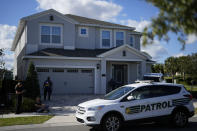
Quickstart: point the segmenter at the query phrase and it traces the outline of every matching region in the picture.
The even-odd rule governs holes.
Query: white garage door
[[[71,68],[65,68],[67,69],[59,68],[37,68],[38,77],[39,79],[41,89],[43,86],[44,81],[46,80],[48,76],[50,77],[53,84],[53,93],[56,94],[93,94],[94,92],[94,70],[92,69]],[[41,92],[43,93],[43,89]]]

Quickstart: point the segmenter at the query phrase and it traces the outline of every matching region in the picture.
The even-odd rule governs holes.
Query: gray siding
[[[95,46],[96,41],[95,43],[96,39],[96,28],[94,27],[87,27],[88,29],[88,35],[87,37],[81,36],[79,34],[79,27],[81,26],[76,26],[76,38],[75,36],[76,40],[76,45],[75,43],[76,47],[75,45],[76,48],[89,49],[95,49],[96,45]],[[82,25],[81,27],[83,27]]]
[[[75,40],[75,25],[57,16],[53,15],[54,16],[54,20],[52,21],[49,20],[50,14],[37,18],[27,22],[27,40],[28,44],[37,44],[39,50],[45,48],[64,48],[64,46],[74,46]],[[62,46],[56,45],[41,45],[40,42],[40,24],[46,24],[44,23],[49,24],[58,24],[62,25],[63,29],[63,37],[62,35],[63,40],[63,44]]]
[[[32,47],[35,49],[33,50],[40,50],[46,48],[67,48],[69,49],[71,47],[75,48],[90,49],[101,48],[100,45],[100,30],[103,28],[93,27],[88,27],[88,36],[86,37],[80,36],[79,33],[79,26],[71,23],[57,16],[53,15],[54,16],[54,20],[52,21],[49,20],[50,14],[28,21],[27,22],[27,44],[30,45],[37,45],[37,47],[35,46],[28,46],[27,53],[32,51],[28,50]],[[40,24],[57,24],[62,25],[63,29],[63,33],[62,35],[63,41],[63,45],[49,45],[51,44],[46,45],[40,44]],[[125,44],[130,44],[130,39],[129,41],[131,31],[126,30],[122,30],[125,31]],[[133,47],[139,50],[140,50],[140,37],[136,35],[135,38],[135,47]],[[114,38],[115,33],[114,33],[116,29],[109,29],[112,30],[112,47],[115,47],[115,42]]]

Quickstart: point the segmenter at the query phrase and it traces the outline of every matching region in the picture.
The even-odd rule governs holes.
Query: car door
[[[175,95],[180,91],[180,87],[178,87],[174,86],[174,87],[166,85],[152,85],[150,89],[152,98],[151,99],[153,105],[154,103],[154,106],[152,110],[154,109],[154,111],[152,111],[151,117],[162,116],[171,114],[172,110],[173,110],[172,101],[172,100],[176,98],[178,99],[178,95]]]
[[[134,90],[128,95],[124,98],[123,98],[121,102],[121,106],[125,108],[122,109],[124,109],[123,113],[125,117],[126,120],[133,120],[137,119],[146,118],[150,115],[151,111],[152,110],[146,109],[148,104],[149,105],[150,103],[150,96],[151,98],[150,93],[149,86],[145,86],[138,88]],[[127,97],[130,95],[134,97],[134,99],[129,101],[128,99],[127,101]],[[151,107],[147,107],[149,108]]]

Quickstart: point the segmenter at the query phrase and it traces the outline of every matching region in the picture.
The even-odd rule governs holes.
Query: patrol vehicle
[[[160,118],[165,118],[164,120],[168,119],[171,124],[172,122],[175,126],[182,127],[186,126],[188,122],[188,118],[194,116],[194,108],[191,94],[185,89],[183,85],[166,83],[158,83],[147,81],[138,81],[138,82],[120,87],[104,96],[104,98],[100,99],[96,99],[92,100],[79,104],[76,113],[76,120],[89,126],[100,125],[104,130],[111,131],[118,131],[121,125],[127,121],[144,120],[149,120],[153,121],[157,118],[162,119]]]

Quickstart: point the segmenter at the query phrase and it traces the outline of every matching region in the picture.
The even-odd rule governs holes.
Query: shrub
[[[172,79],[171,78],[167,78],[165,79],[166,83],[172,83]]]
[[[25,112],[31,112],[35,111],[35,100],[33,100],[29,98],[24,97],[23,100],[22,107],[22,111]]]
[[[23,97],[23,99],[21,107],[21,111],[24,112],[31,112],[35,111],[35,100],[31,99],[32,98]],[[15,112],[16,108],[16,100],[17,102],[16,97],[13,97],[12,99],[13,109]]]
[[[34,99],[38,96],[40,96],[40,90],[39,83],[37,75],[37,72],[35,71],[35,67],[33,63],[31,62],[29,66],[29,67],[26,80],[25,81],[25,87],[26,91],[24,95],[29,98]]]
[[[185,81],[186,81],[186,84],[191,85],[192,83],[191,84],[192,78],[193,77],[188,76]]]

